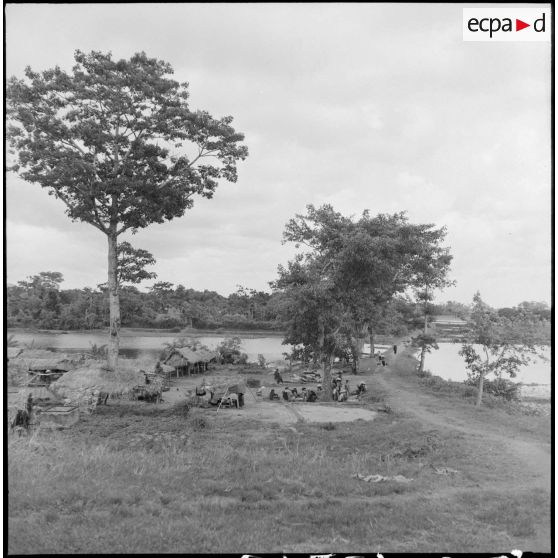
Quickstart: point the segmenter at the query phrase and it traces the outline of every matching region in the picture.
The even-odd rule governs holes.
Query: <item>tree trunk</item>
[[[422,346],[421,350],[419,366],[417,373],[420,374],[422,374],[424,370],[425,357],[426,353],[426,348]]]
[[[426,335],[428,328],[428,288],[426,285],[425,290],[425,295],[424,316],[424,332]],[[422,354],[421,357],[422,359]]]
[[[109,339],[107,355],[108,365],[111,370],[116,371],[118,363],[119,345],[120,317],[120,306],[117,275],[117,237],[116,233],[107,235],[108,241],[108,283],[109,305]]]
[[[358,374],[360,367],[360,358],[363,351],[364,344],[367,332],[369,334],[369,326],[368,322],[364,322],[357,330],[357,336],[354,345],[351,346],[352,351],[353,363],[352,370],[353,374]]]
[[[331,376],[332,358],[332,354],[324,356],[323,376],[322,385],[323,390],[322,401],[332,401],[332,381]]]
[[[476,406],[478,407],[481,405],[483,392],[484,376],[484,372],[481,372],[480,375],[478,385],[478,390],[476,402]]]
[[[359,372],[360,356],[362,349],[362,343],[359,343],[359,339],[355,339],[355,341],[351,343],[351,358],[352,356],[351,369],[352,373],[356,375]]]
[[[374,332],[372,331],[371,330],[369,334],[370,348],[370,354],[371,358],[374,358],[375,350],[374,336]]]

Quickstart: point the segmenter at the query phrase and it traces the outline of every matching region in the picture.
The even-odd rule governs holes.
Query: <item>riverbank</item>
[[[244,338],[277,337],[284,337],[284,331],[268,330],[244,330],[212,329],[172,328],[168,329],[146,328],[133,328],[123,327],[120,331],[120,337],[133,337],[137,336],[146,337],[170,337],[168,336],[183,337],[226,336],[240,336]],[[108,328],[81,330],[58,330],[27,328],[7,328],[7,335],[27,334],[56,335],[78,334],[105,335],[108,337],[109,333]]]
[[[426,393],[399,369],[400,356],[386,351],[387,367],[377,366],[373,359],[363,358],[360,376],[369,388],[361,408],[382,410],[372,422],[360,420],[344,423],[280,420],[285,404],[271,401],[257,403],[248,393],[244,403],[255,406],[254,414],[233,409],[193,408],[187,416],[182,406],[109,402],[68,430],[9,440],[9,552],[14,554],[155,552],[228,553],[305,553],[323,549],[328,552],[369,552],[371,547],[385,552],[489,552],[513,549],[549,551],[549,499],[546,464],[550,460],[543,418],[522,416],[523,430],[497,409],[483,409],[480,413],[471,405]],[[278,420],[257,420],[258,405],[278,410]],[[348,406],[343,403],[319,404],[341,410]],[[261,375],[266,384],[272,376],[265,372]],[[532,459],[526,459],[525,450],[533,450]],[[526,423],[537,435],[526,434]]]

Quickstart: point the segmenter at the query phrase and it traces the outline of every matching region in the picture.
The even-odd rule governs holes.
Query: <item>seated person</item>
[[[211,396],[208,402],[210,404],[214,406],[216,406],[220,404],[221,400],[221,398],[217,398],[213,397],[215,396],[214,392],[210,392],[210,396]]]

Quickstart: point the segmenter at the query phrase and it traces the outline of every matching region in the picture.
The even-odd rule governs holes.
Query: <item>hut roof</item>
[[[204,349],[200,349],[195,351],[186,347],[181,348],[174,348],[169,356],[165,361],[166,362],[172,361],[175,362],[177,358],[172,358],[178,356],[188,363],[194,364],[200,362],[208,362],[217,356],[212,352]]]
[[[200,362],[205,360],[204,357],[203,353],[200,351],[195,351],[191,349],[187,348],[181,348],[183,349],[179,349],[179,351],[182,355],[182,356],[188,360],[193,363]]]
[[[208,362],[218,357],[218,354],[214,351],[212,351],[208,349],[202,349],[204,348],[196,350],[196,354],[200,356],[203,361]]]
[[[56,359],[52,358],[50,359],[37,359],[30,361],[28,366],[29,370],[34,371],[55,370],[68,371],[72,370],[77,366],[70,361],[66,359]]]
[[[141,385],[145,385],[145,378],[144,374],[131,365],[128,367],[122,366],[124,362],[119,365],[119,372],[113,372],[104,367],[101,363],[92,363],[73,370],[65,374],[51,385],[51,389],[55,392],[65,390],[95,388],[111,393],[116,393],[129,392],[135,387]]]

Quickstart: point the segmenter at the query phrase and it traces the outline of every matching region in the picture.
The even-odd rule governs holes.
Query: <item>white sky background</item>
[[[232,114],[234,127],[245,134],[251,156],[240,164],[237,184],[222,182],[213,200],[199,199],[185,217],[146,229],[129,238],[135,247],[147,248],[157,259],[158,280],[228,295],[240,285],[267,291],[279,263],[287,262],[295,248],[280,245],[284,224],[307,205],[328,203],[344,214],[408,212],[411,221],[447,226],[447,242],[454,256],[452,276],[458,283],[437,297],[469,303],[477,289],[492,306],[515,305],[524,300],[550,301],[551,240],[550,43],[472,42],[462,41],[462,6],[434,4],[287,4],[241,5],[212,4],[47,5],[8,5],[6,9],[6,74],[22,77],[26,64],[39,71],[58,65],[71,69],[74,49],[112,51],[114,58],[128,58],[138,50],[171,63],[177,80],[190,82],[190,107],[207,110],[216,117]],[[10,284],[41,271],[62,271],[65,281],[61,288],[93,287],[106,280],[106,238],[89,224],[71,222],[64,214],[64,205],[34,184],[27,184],[12,174],[7,176],[6,209],[7,280]]]

